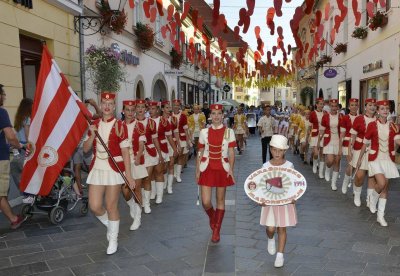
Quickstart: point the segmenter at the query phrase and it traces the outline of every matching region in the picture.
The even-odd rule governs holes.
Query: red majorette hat
[[[135,106],[136,105],[136,101],[134,100],[124,100],[123,102],[123,106]]]
[[[154,101],[151,101],[147,102],[148,106],[158,106],[158,102]]]
[[[102,92],[101,95],[101,99],[110,100],[115,99],[115,95],[116,97],[115,93],[107,92]]]
[[[389,106],[389,101],[387,100],[380,100],[382,101],[378,101],[376,102],[377,106]]]
[[[170,101],[166,100],[164,101],[163,102],[162,100],[161,105],[165,106],[163,105],[170,105]]]
[[[174,104],[179,104],[180,106],[181,102],[179,99],[175,99],[171,102]]]
[[[136,101],[136,105],[141,104],[146,104],[147,103],[146,100],[142,99],[137,99]]]
[[[219,104],[211,104],[210,109],[211,110],[222,110],[223,109],[223,105]]]
[[[329,103],[338,103],[338,99],[331,99],[330,98]]]
[[[320,102],[321,100],[323,103],[324,99],[320,97],[318,98],[316,98],[316,103]]]
[[[359,99],[355,98],[350,98],[349,101],[351,103],[358,103],[359,101]]]
[[[279,188],[283,188],[282,182],[282,178],[280,177],[276,177],[274,178],[268,179],[267,178],[266,183],[274,187]]]
[[[368,98],[365,100],[365,104],[369,103],[373,103],[376,104],[376,99],[372,98]]]

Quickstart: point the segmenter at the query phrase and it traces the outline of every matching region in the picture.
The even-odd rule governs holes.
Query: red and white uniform
[[[153,139],[155,139],[158,137],[156,128],[156,124],[153,119],[149,118],[144,118],[146,119],[140,120],[138,121],[141,122],[145,128],[146,143],[145,144],[145,167],[149,167],[157,165],[159,163],[159,159],[157,151],[153,142]]]
[[[227,177],[227,173],[229,172],[230,166],[228,158],[228,152],[229,148],[236,148],[236,140],[234,130],[225,127],[222,123],[217,129],[213,125],[209,128],[201,129],[199,136],[198,149],[204,148],[203,156],[201,158],[199,167],[200,171],[199,185],[214,187],[223,187],[235,185],[231,176]]]
[[[322,123],[322,118],[325,112],[323,111],[320,112],[316,110],[315,110],[310,113],[309,122],[311,123],[312,127],[311,134],[310,147],[316,147],[318,142],[318,137],[319,133],[322,128],[321,121]]]
[[[356,137],[355,141],[353,145],[353,153],[352,160],[350,165],[354,168],[358,167],[357,166],[361,148],[362,148],[365,135],[367,126],[370,122],[374,121],[377,119],[374,117],[369,117],[365,115],[360,115],[355,118],[351,129],[350,132],[352,135],[356,135]],[[368,160],[367,156],[366,158],[367,152],[362,160],[362,161],[359,169],[367,171],[368,169]]]
[[[167,120],[168,120],[170,127],[172,138],[174,142],[175,143],[176,143],[175,134],[180,132],[178,130],[177,119],[173,116],[169,116]],[[173,157],[174,152],[174,148],[176,148],[176,146],[175,144],[171,145],[168,140],[168,150],[170,158],[172,155]]]
[[[159,116],[156,118],[152,118],[154,121],[156,125],[156,129],[161,152],[165,161],[169,161],[168,141],[166,136],[170,136],[172,134],[169,121],[166,118]]]
[[[187,116],[180,111],[178,114],[173,114],[173,115],[177,120],[177,126],[179,133],[180,143],[180,147],[183,148],[184,148],[183,153],[184,154],[188,153],[189,149],[188,148],[188,144],[186,134],[186,130],[188,129]]]
[[[364,144],[370,145],[370,149],[368,153],[368,166],[369,176],[371,177],[377,174],[384,174],[387,179],[395,178],[399,177],[399,173],[395,164],[395,140],[399,140],[400,136],[399,129],[397,125],[391,122],[381,123],[378,119],[368,124],[364,140]]]
[[[357,116],[358,115],[354,115],[348,114],[344,116],[341,122],[340,129],[341,133],[346,133],[343,135],[345,135],[342,142],[342,154],[345,156],[349,155],[349,149],[351,137],[351,135],[350,131],[354,122],[354,121]]]
[[[134,179],[141,179],[147,177],[148,175],[146,168],[144,165],[144,154],[141,156],[139,165],[135,165],[135,160],[139,150],[139,143],[141,142],[146,143],[145,129],[142,123],[134,119],[132,122],[128,123],[125,122],[128,130],[128,139],[130,143],[130,149],[131,169],[132,175]]]
[[[327,113],[323,115],[321,123],[322,129],[324,131],[323,140],[323,154],[332,154],[337,155],[339,151],[339,143],[340,123],[342,119],[343,115],[338,112],[336,115],[332,115],[331,113]]]
[[[116,185],[123,184],[124,180],[119,173],[117,168],[108,155],[105,149],[96,137],[93,142],[93,150],[94,154],[87,179],[87,184],[100,185]],[[119,120],[112,118],[104,122],[102,119],[97,119],[94,123],[100,136],[103,140],[117,164],[120,170],[123,172],[125,171],[121,148],[129,148],[128,134],[127,127]],[[91,134],[89,131],[87,139]]]

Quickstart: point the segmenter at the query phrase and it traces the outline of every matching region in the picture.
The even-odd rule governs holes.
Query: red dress
[[[208,135],[209,155],[209,163],[205,171],[201,172],[198,184],[203,186],[216,187],[225,187],[234,185],[234,182],[231,176],[227,177],[228,173],[224,168],[222,164],[222,147],[224,136],[225,131],[225,127],[218,129],[214,129],[211,127],[207,130],[209,131]],[[228,148],[235,148],[237,142],[233,141],[228,143]],[[198,149],[205,148],[205,145],[199,142]],[[224,161],[228,161],[226,157]]]

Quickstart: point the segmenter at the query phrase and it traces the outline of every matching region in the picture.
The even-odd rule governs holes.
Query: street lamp
[[[79,34],[88,36],[93,35],[97,33],[105,34],[104,27],[105,23],[102,16],[98,16],[81,15],[77,16],[74,16],[74,26],[75,32],[79,33]],[[117,17],[123,10],[127,1],[128,0],[104,0],[109,6],[111,12],[113,13],[111,17],[111,21],[115,21]],[[84,30],[92,30],[88,33],[84,33]]]

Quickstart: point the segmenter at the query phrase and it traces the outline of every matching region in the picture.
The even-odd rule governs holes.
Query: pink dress
[[[260,223],[262,226],[281,227],[295,226],[297,223],[297,213],[296,209],[295,204],[285,204],[287,205],[264,206],[261,210]],[[285,163],[279,166],[285,168],[294,168],[293,164],[287,160]],[[263,166],[263,168],[267,168],[273,166],[268,160]]]

